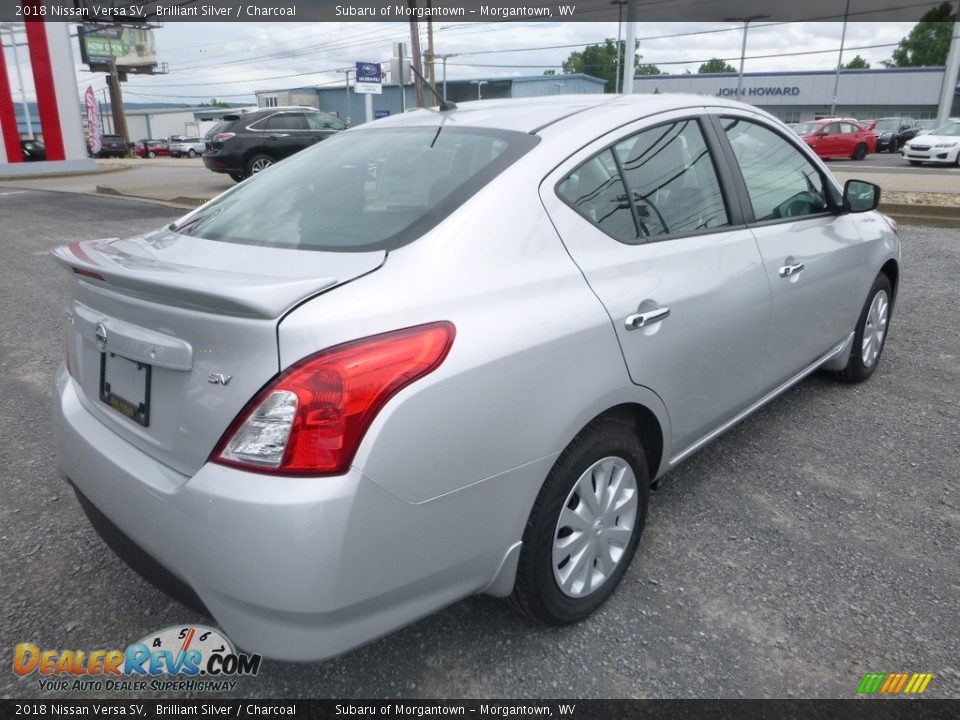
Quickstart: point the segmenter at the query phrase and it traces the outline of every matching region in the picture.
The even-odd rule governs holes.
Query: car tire
[[[861,143],[856,146],[852,155],[852,159],[858,161],[862,160],[866,157],[867,153],[867,147],[865,143]]]
[[[879,363],[889,327],[889,322],[893,304],[893,294],[891,282],[886,274],[880,273],[875,280],[865,302],[855,329],[853,344],[846,368],[833,374],[839,380],[850,384],[863,382],[871,376]]]
[[[246,179],[246,175],[242,173],[230,173],[229,175],[235,182],[239,183]]]
[[[193,149],[189,149],[191,150],[188,150],[187,156],[192,159],[196,157],[196,153]]]
[[[908,160],[909,163],[914,166],[918,166],[922,164],[922,161],[912,160]]]
[[[270,156],[261,154],[252,156],[249,160],[246,167],[246,176],[249,177],[270,167],[275,162]]]
[[[525,528],[512,603],[527,616],[549,625],[562,625],[577,622],[588,616],[613,593],[627,569],[634,554],[645,523],[650,485],[646,458],[637,428],[626,418],[610,416],[597,419],[575,437],[555,462],[534,504]],[[596,512],[606,501],[612,503],[607,510]],[[580,527],[564,525],[573,519]],[[612,489],[613,499],[604,495]]]
[[[157,157],[156,156],[155,152],[151,151],[150,150],[147,154],[147,157],[152,159],[153,158]]]

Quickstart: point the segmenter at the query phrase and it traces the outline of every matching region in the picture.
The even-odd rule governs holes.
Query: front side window
[[[345,124],[338,119],[324,113],[309,113],[305,115],[308,126],[311,130],[341,130],[346,128]]]
[[[829,210],[824,180],[817,168],[801,151],[783,137],[762,125],[740,118],[724,117],[721,121],[741,171],[756,221],[765,221],[806,216],[822,213]]]
[[[528,133],[481,129],[424,126],[415,128],[369,129],[337,134],[248,179],[228,193],[208,203],[173,229],[180,233],[220,241],[263,246],[326,251],[360,251],[392,249],[412,241],[436,225],[540,141]]]
[[[585,217],[614,238],[626,242],[694,232],[728,225],[729,221],[713,162],[697,121],[689,119],[655,127],[633,135],[581,165],[557,187],[559,194]]]

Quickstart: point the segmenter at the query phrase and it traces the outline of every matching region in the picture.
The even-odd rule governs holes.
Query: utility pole
[[[102,103],[100,107],[101,123],[103,130],[106,134],[113,134],[113,129],[112,124],[108,123],[110,117],[104,114],[104,108],[109,105],[107,98],[107,90],[105,87],[101,92],[103,99]]]
[[[428,12],[432,10],[432,0],[427,0],[428,17],[427,22],[427,41],[428,45],[426,54],[428,65],[428,72],[427,76],[432,87],[436,88],[435,63],[433,25],[432,15]]]
[[[840,76],[842,65],[845,36],[848,22],[849,4],[850,0],[846,0],[843,26],[840,49],[836,71],[834,88],[832,97],[832,101],[830,113],[831,118],[836,116],[836,107],[838,99],[838,95]]]
[[[636,41],[637,0],[628,0],[627,11],[627,30],[622,71],[622,78],[621,91],[625,94],[632,94],[635,69]]]
[[[725,19],[726,22],[742,22],[744,25],[740,63],[740,67],[738,75],[737,100],[742,101],[742,87],[745,59],[745,54],[749,25],[752,21],[769,18],[769,15],[752,15],[747,17],[729,18]]]
[[[396,43],[397,69],[397,80],[400,90],[400,97],[401,113],[406,112],[405,78],[404,65],[404,59],[405,51],[403,43]]]
[[[347,68],[349,69],[341,69],[337,71],[345,74],[345,98],[346,102],[345,107],[345,112],[346,116],[344,119],[348,126],[351,125],[351,108],[350,106],[351,102],[349,82],[350,73],[354,70]]]
[[[618,5],[618,25],[617,48],[616,61],[615,84],[615,93],[620,93],[621,62],[622,34],[622,16],[623,6],[627,4],[627,0],[611,0],[610,5]]]
[[[121,136],[129,155],[129,135],[123,106],[122,91],[115,57],[111,56],[110,63],[110,73],[107,82],[110,93],[114,132]]]
[[[410,19],[411,47],[412,63],[417,72],[414,79],[416,102],[418,108],[424,108],[423,84],[420,78],[423,72],[421,57],[421,51],[419,39],[418,21],[416,15],[417,9],[416,0],[408,0],[408,6],[411,10]]]

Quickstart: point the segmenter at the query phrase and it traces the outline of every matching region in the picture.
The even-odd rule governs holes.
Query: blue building
[[[447,98],[454,103],[479,99],[524,98],[564,94],[598,94],[603,92],[605,80],[584,74],[562,74],[513,77],[504,77],[447,81]],[[259,107],[299,105],[314,107],[342,118],[349,118],[353,126],[365,122],[365,96],[341,86],[306,87],[256,92]],[[375,116],[401,113],[401,86],[385,84],[381,95],[372,95]],[[414,84],[408,84],[402,89],[406,109],[416,107]],[[425,101],[428,105],[437,103],[425,86]],[[443,83],[438,80],[438,88],[442,93]]]

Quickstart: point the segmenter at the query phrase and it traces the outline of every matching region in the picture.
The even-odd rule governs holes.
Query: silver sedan
[[[336,656],[473,593],[509,597],[527,615],[551,625],[578,622],[607,600],[627,571],[645,524],[650,487],[692,453],[818,368],[847,383],[867,380],[880,361],[901,270],[896,224],[876,210],[880,188],[857,180],[840,187],[820,160],[780,122],[754,107],[697,95],[594,96],[469,103],[454,109],[415,111],[346,131],[257,175],[174,223],[142,237],[73,243],[55,251],[72,278],[64,362],[55,379],[57,459],[98,529],[129,558],[143,562],[168,588],[208,611],[239,646],[274,658],[306,660]]]

